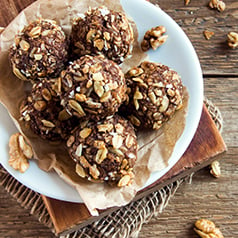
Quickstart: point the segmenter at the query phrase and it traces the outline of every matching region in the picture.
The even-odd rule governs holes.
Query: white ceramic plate
[[[169,166],[161,171],[153,173],[147,182],[145,186],[150,185],[167,172],[179,159],[185,151],[192,139],[198,126],[201,114],[203,102],[203,81],[202,74],[198,58],[191,43],[188,38],[179,26],[167,14],[157,7],[144,0],[120,0],[124,9],[135,21],[139,32],[139,41],[140,43],[145,32],[150,28],[159,25],[164,25],[169,36],[165,44],[155,51],[149,51],[149,60],[165,64],[177,71],[181,76],[183,83],[188,89],[190,95],[188,112],[185,129],[182,135],[176,145],[173,153],[169,161]],[[0,161],[4,168],[19,181],[28,187],[44,195],[61,200],[76,202],[83,202],[75,189],[67,184],[54,173],[46,173],[39,169],[34,161],[30,161],[30,168],[23,174],[12,169],[8,164],[8,141],[11,134],[17,131],[13,123],[4,107],[0,105],[0,153],[1,151]]]

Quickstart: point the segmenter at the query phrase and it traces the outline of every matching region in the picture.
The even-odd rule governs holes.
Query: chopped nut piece
[[[26,41],[25,40],[21,40],[19,44],[22,50],[27,51],[28,51],[29,47],[30,49],[30,44]]]
[[[90,134],[92,131],[92,129],[90,128],[84,128],[84,129],[79,132],[81,133],[79,133],[82,138],[87,138]]]
[[[95,163],[94,165],[89,167],[89,172],[92,176],[94,179],[98,179],[98,178],[100,174],[99,169],[98,171],[97,167]]]
[[[20,71],[19,69],[14,66],[16,65],[13,65],[13,72],[15,75],[16,76],[20,79],[26,81],[27,79]]]
[[[228,38],[228,46],[234,49],[234,48],[238,47],[238,33],[234,32],[229,32],[227,36]]]
[[[131,180],[131,179],[130,175],[124,175],[120,180],[118,183],[118,187],[123,187],[129,185],[129,183]]]
[[[117,149],[121,147],[123,142],[123,137],[119,135],[115,134],[117,135],[114,135],[112,140],[112,144],[115,149]]]
[[[41,100],[37,101],[34,103],[34,108],[38,111],[43,111],[46,107],[47,106],[45,101]]]
[[[95,81],[97,82],[94,82],[94,90],[97,95],[101,98],[103,96],[104,92],[104,88],[99,81]]]
[[[160,46],[166,41],[168,36],[163,34],[167,31],[166,30],[164,26],[158,26],[153,28],[152,28],[145,33],[144,38],[141,44],[141,47],[143,51],[146,51],[150,49],[151,47],[154,51],[155,50]]]
[[[76,172],[80,177],[85,178],[86,176],[86,174],[83,167],[79,164],[77,162],[76,167]]]
[[[98,150],[96,155],[95,160],[98,164],[101,164],[103,160],[107,158],[108,151],[107,148],[104,147],[104,148]]]
[[[221,176],[220,163],[217,161],[213,161],[210,166],[211,168],[210,172],[214,177],[219,178]]]
[[[74,100],[69,100],[69,106],[73,109],[78,113],[80,117],[82,117],[86,115],[80,104],[76,101]]]
[[[71,118],[71,115],[69,114],[68,113],[65,108],[64,110],[63,108],[63,110],[59,112],[58,117],[59,120],[61,121],[65,121]]]
[[[75,95],[75,99],[80,102],[84,102],[88,99],[87,98],[84,94],[76,93]]]
[[[195,229],[194,227],[195,232],[201,237],[204,238],[224,238],[221,232],[218,228],[216,228],[214,223],[212,221],[205,219],[200,219],[195,222]]]
[[[67,147],[69,147],[74,143],[75,139],[75,138],[72,134],[68,139],[66,143]]]
[[[190,0],[185,0],[184,2],[186,6],[190,3]]]
[[[41,55],[43,54],[34,54],[35,61],[36,60],[41,60],[43,56]]]
[[[46,101],[50,101],[52,97],[50,91],[46,88],[45,87],[42,91],[42,96]]]
[[[33,152],[31,146],[28,144],[26,142],[24,138],[20,133],[16,133],[11,136],[9,140],[9,154],[10,156],[9,161],[8,161],[10,166],[12,166],[15,170],[19,170],[22,174],[23,173],[28,169],[29,165],[28,159],[32,158],[33,154]]]
[[[214,34],[214,32],[206,30],[203,32],[203,33],[206,39],[208,40],[212,39],[211,38]]]
[[[94,45],[99,51],[103,51],[102,50],[104,47],[104,40],[102,39],[98,39],[94,41]]]
[[[97,126],[98,131],[101,132],[107,132],[105,131],[109,132],[113,129],[113,125],[111,124],[101,124]]]
[[[79,145],[76,150],[75,153],[76,156],[80,157],[82,155],[82,151],[83,147],[82,146],[84,145],[80,144]]]
[[[41,120],[42,124],[46,127],[52,128],[55,127],[55,124],[50,121],[46,120],[42,119],[44,120]]]
[[[40,35],[41,31],[42,28],[39,26],[37,26],[33,28],[32,29],[28,34],[30,37],[38,37]]]
[[[221,12],[225,10],[226,6],[226,5],[223,1],[219,0],[210,0],[209,5],[210,8],[212,8],[216,9]]]

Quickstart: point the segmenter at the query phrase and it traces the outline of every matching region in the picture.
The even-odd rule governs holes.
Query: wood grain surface
[[[201,217],[213,220],[222,231],[225,237],[233,238],[238,237],[238,194],[237,190],[238,186],[238,105],[237,101],[238,95],[238,49],[231,49],[227,47],[226,36],[229,31],[233,31],[238,32],[238,2],[233,0],[224,0],[226,3],[226,9],[222,13],[212,10],[207,7],[209,0],[202,0],[198,1],[192,0],[188,6],[184,6],[184,0],[151,0],[155,4],[159,4],[162,9],[166,12],[179,24],[189,37],[196,50],[200,60],[204,76],[205,94],[221,111],[224,121],[224,125],[222,134],[228,148],[228,150],[221,162],[222,177],[218,179],[213,178],[210,174],[208,168],[202,170],[194,175],[192,183],[181,186],[163,213],[155,217],[147,224],[143,225],[142,229],[139,235],[140,238],[154,237],[183,238],[194,238],[198,237],[193,230],[193,224],[196,219]],[[55,237],[50,230],[39,223],[36,218],[32,217],[27,210],[23,209],[0,186],[0,237],[32,237],[51,238]],[[18,13],[22,9],[34,1],[31,0],[0,0],[0,26],[6,26]],[[204,38],[203,33],[204,29],[214,31],[215,35],[209,41]]]

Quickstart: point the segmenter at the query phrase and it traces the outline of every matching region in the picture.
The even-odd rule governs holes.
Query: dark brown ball
[[[15,42],[10,50],[9,56],[11,64],[13,69],[13,73],[19,78],[23,80],[32,81],[38,80],[45,77],[56,77],[65,66],[65,64],[68,60],[68,41],[65,34],[61,28],[61,27],[57,25],[55,21],[51,20],[43,19],[39,19],[22,28],[24,29],[18,33],[15,38]]]
[[[70,116],[64,108],[60,104],[60,98],[58,92],[59,84],[57,79],[50,80],[43,80],[40,82],[34,84],[32,88],[31,93],[23,103],[20,110],[22,119],[28,123],[33,132],[40,136],[41,138],[46,139],[53,141],[67,139],[71,132],[79,123],[78,118]]]
[[[67,69],[61,73],[62,85],[62,99],[61,103],[67,110],[70,114],[78,117],[82,120],[88,119],[97,120],[114,114],[118,109],[126,97],[126,88],[127,90],[125,79],[120,67],[114,62],[105,58],[103,55],[93,56],[86,55],[71,63]]]
[[[137,158],[137,142],[134,129],[130,122],[123,118],[117,115],[107,117],[107,118],[96,123],[86,121],[80,124],[82,125],[68,138],[67,144],[68,150],[71,157],[76,163],[76,172],[82,177],[94,182],[105,182],[111,184],[116,184],[120,187],[130,184],[134,175],[132,169]]]
[[[133,31],[131,27],[129,22],[124,14],[122,13],[107,9],[106,7],[100,7],[98,8],[90,9],[83,15],[77,18],[74,22],[72,27],[71,40],[71,44],[73,56],[79,57],[83,55],[90,54],[88,55],[102,54],[106,56],[107,58],[119,63],[123,62],[125,58],[131,55],[133,42],[134,40],[133,35]]]
[[[159,129],[165,121],[172,117],[176,110],[182,107],[183,91],[183,87],[181,79],[177,72],[171,69],[167,66],[158,63],[148,62],[147,61],[142,63],[137,67],[133,68],[127,72],[126,77],[128,89],[128,96],[125,107],[123,105],[122,111],[127,114],[128,117],[134,126],[141,128],[146,128]]]

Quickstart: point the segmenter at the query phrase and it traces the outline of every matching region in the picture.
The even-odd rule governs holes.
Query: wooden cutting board
[[[226,150],[226,146],[213,120],[209,114],[205,105],[204,106],[198,128],[192,141],[186,151],[181,158],[170,171],[165,174],[164,176],[148,187],[139,192],[136,196],[134,200],[136,200],[147,195],[156,190],[158,190],[167,185],[179,179],[187,176],[208,165],[213,161],[219,159]],[[74,203],[57,200],[42,195],[45,204],[53,222],[56,233],[61,235],[65,235],[83,227],[120,208],[111,208],[106,210],[100,211],[100,215],[96,217],[91,216],[86,207],[83,203]]]

